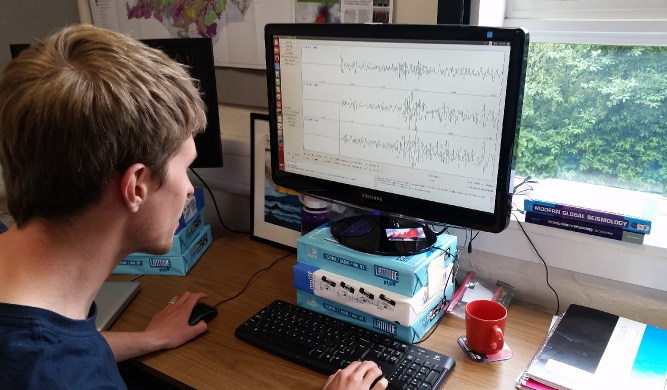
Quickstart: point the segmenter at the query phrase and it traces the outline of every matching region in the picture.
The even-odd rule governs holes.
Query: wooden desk
[[[144,329],[153,315],[163,308],[172,297],[187,291],[204,292],[210,295],[205,302],[213,305],[238,293],[252,274],[284,256],[272,269],[258,276],[241,296],[218,307],[218,317],[209,323],[207,332],[177,349],[157,352],[135,360],[134,364],[182,388],[209,389],[301,389],[321,389],[325,381],[325,376],[279,358],[249,345],[235,338],[235,329],[262,308],[278,298],[295,304],[296,296],[292,283],[292,267],[296,262],[296,255],[252,241],[246,236],[237,235],[219,238],[185,277],[165,276],[144,276],[138,279],[143,289],[112,327],[112,331],[139,331]],[[466,358],[457,343],[457,338],[465,333],[464,321],[452,315],[446,316],[433,336],[423,343],[424,347],[453,357],[458,363],[442,389],[513,389],[517,378],[533,356],[546,335],[552,317],[548,314],[514,305],[510,308],[506,328],[506,340],[515,355],[507,361],[488,363],[475,363]],[[112,280],[122,280],[122,276],[112,276]]]

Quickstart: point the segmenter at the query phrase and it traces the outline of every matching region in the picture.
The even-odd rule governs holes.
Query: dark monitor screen
[[[525,76],[528,36],[522,29],[435,25],[275,25],[266,25],[265,36],[271,132],[272,172],[276,184],[311,195],[404,218],[438,222],[492,232],[500,232],[508,225],[511,201],[513,152]]]
[[[191,166],[193,168],[223,167],[223,163],[219,116],[212,45],[210,38],[200,38],[192,39],[185,38],[181,39],[150,39],[141,41],[151,47],[161,50],[172,59],[188,66],[188,70],[192,78],[199,80],[203,97],[207,110],[207,126],[204,132],[199,134],[194,138],[198,156]],[[17,57],[21,51],[29,47],[29,44],[11,44],[10,49],[12,58]]]

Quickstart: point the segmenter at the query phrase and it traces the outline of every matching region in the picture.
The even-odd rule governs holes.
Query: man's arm
[[[193,308],[198,302],[208,296],[202,293],[193,293],[185,292],[182,297],[174,297],[171,304],[155,315],[143,332],[100,332],[110,346],[116,361],[119,362],[159,350],[178,347],[206,330],[207,326],[205,322],[201,321],[193,327],[187,323]]]

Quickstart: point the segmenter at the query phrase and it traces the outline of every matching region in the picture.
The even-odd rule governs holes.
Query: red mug
[[[473,351],[487,355],[493,354],[501,350],[504,345],[504,333],[507,314],[506,308],[498,302],[487,300],[477,300],[471,302],[466,305],[466,314],[465,319],[467,344]]]

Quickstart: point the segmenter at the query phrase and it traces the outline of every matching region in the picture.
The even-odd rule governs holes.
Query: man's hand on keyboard
[[[328,378],[323,390],[384,390],[388,385],[387,379],[383,378],[378,381],[371,389],[370,387],[382,374],[382,372],[375,362],[369,361],[360,362],[356,361],[351,363],[344,370],[339,370]]]

